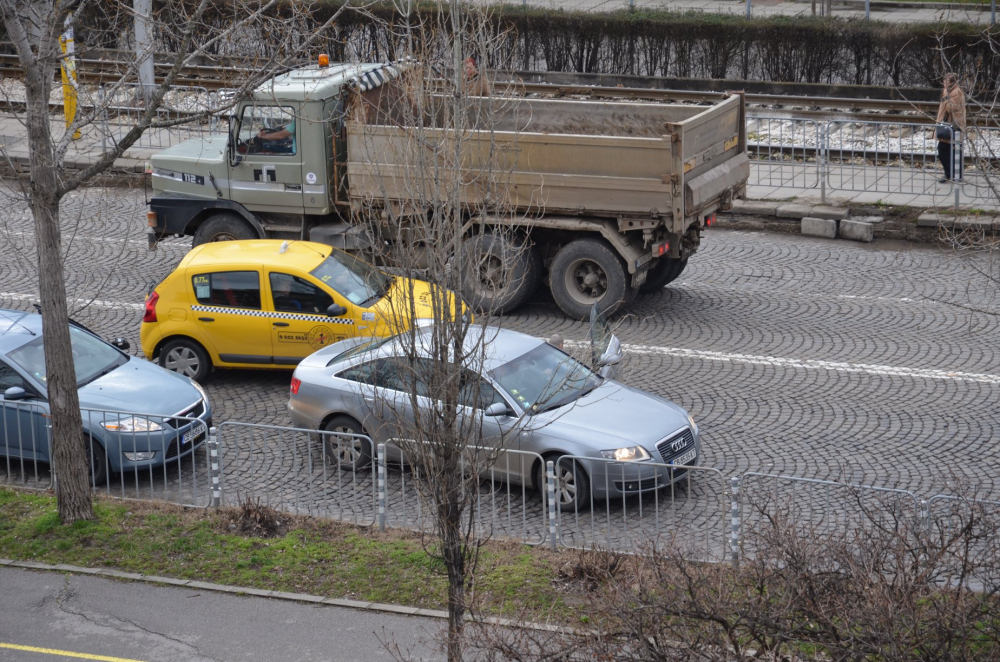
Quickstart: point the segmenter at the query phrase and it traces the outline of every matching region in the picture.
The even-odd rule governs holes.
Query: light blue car
[[[188,378],[127,354],[128,344],[123,338],[109,344],[81,325],[71,321],[70,330],[85,438],[92,457],[92,481],[94,485],[104,484],[111,472],[157,467],[190,454],[207,439],[212,413],[207,395],[199,385]],[[0,309],[0,457],[0,468],[51,460],[48,420],[47,381],[42,336],[42,317],[38,314]]]

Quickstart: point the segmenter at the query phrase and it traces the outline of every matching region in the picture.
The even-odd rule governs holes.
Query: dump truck
[[[613,89],[589,96],[584,89],[561,95],[555,87],[551,95],[473,97],[469,102],[469,125],[461,132],[463,188],[462,253],[502,271],[464,279],[463,296],[475,307],[503,313],[522,305],[542,283],[547,284],[557,305],[571,318],[586,319],[594,304],[609,315],[625,307],[638,293],[655,291],[678,277],[699,246],[702,231],[737,198],[744,197],[749,168],[746,146],[744,97],[739,93],[714,95],[709,106],[614,97]],[[387,101],[406,97],[399,91],[413,63],[367,64],[321,64],[296,69],[274,77],[235,105],[227,133],[188,141],[159,152],[151,160],[153,194],[148,215],[150,248],[167,236],[193,236],[193,244],[249,238],[307,239],[371,257],[377,244],[379,257],[391,267],[391,252],[383,250],[407,217],[427,216],[413,196],[413,165],[402,163],[416,132],[449,131],[432,108],[420,122]],[[477,184],[477,175],[499,153],[504,165],[503,213],[495,213],[497,188]]]

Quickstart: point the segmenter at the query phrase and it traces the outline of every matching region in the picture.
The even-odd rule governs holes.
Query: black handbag
[[[936,138],[940,141],[952,140],[954,135],[954,129],[953,125],[946,123],[939,123],[936,127]]]

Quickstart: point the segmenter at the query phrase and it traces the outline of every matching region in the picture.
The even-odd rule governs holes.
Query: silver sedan
[[[500,451],[493,470],[509,482],[540,488],[545,467],[535,455],[527,462],[515,451],[526,451],[555,462],[559,504],[563,510],[581,509],[598,500],[659,489],[684,478],[686,471],[676,466],[695,466],[701,459],[699,431],[692,417],[679,405],[606,377],[621,358],[621,344],[612,336],[606,336],[592,369],[545,341],[507,329],[472,327],[465,339],[469,350],[485,339],[485,357],[469,367],[464,382],[475,385],[461,415],[476,416],[483,426],[482,438],[494,443]],[[402,459],[392,440],[407,436],[406,419],[412,420],[412,401],[433,407],[433,395],[419,385],[420,361],[429,362],[428,356],[409,359],[399,336],[381,339],[352,339],[323,348],[302,361],[294,371],[288,408],[296,427],[360,436],[327,439],[327,455],[345,470],[356,470],[371,464],[374,443],[386,443],[389,458]],[[417,375],[416,382],[398,378],[402,374]]]

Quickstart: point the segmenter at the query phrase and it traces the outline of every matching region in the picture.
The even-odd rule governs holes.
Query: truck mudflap
[[[745,184],[749,176],[749,160],[746,153],[740,153],[707,171],[687,181],[684,189],[685,199],[685,210],[686,214],[692,214],[716,201],[728,190],[735,191]]]

